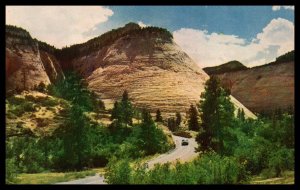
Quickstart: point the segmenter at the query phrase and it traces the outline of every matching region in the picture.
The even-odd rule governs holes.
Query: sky
[[[92,38],[100,35],[112,29],[124,26],[127,22],[135,22],[142,26],[156,26],[165,28],[172,32],[175,42],[201,67],[206,67],[219,65],[232,60],[237,60],[249,67],[260,65],[273,61],[279,56],[294,49],[294,6],[279,6],[274,6],[6,6],[6,24],[15,25],[23,28],[30,32],[31,36],[56,47],[60,48],[74,44],[82,43]]]

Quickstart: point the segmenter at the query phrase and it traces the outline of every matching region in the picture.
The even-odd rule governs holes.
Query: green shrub
[[[52,107],[57,105],[60,103],[56,100],[51,98],[47,98],[43,101],[43,105],[45,106],[49,106]]]
[[[27,112],[31,112],[36,111],[36,106],[31,102],[23,101],[23,102],[15,106],[11,111],[11,113],[12,113],[17,116],[19,117],[22,116],[23,113]]]
[[[24,112],[24,110],[19,107],[15,107],[17,108],[11,110],[11,114],[12,113],[18,117],[21,117]]]
[[[130,180],[130,184],[148,184],[149,182],[148,183],[149,178],[148,173],[146,170],[147,169],[145,164],[137,163],[137,165],[135,167]]]
[[[21,106],[21,110],[22,109],[26,112],[31,112],[36,111],[35,106],[30,102],[26,102],[20,105]]]
[[[260,174],[260,176],[264,178],[265,179],[270,178],[274,178],[276,176],[275,172],[273,168],[265,168],[267,169],[263,169]]]
[[[275,176],[273,177],[278,177],[282,175],[282,173],[286,170],[293,170],[294,168],[294,153],[293,149],[281,148],[280,149],[271,153],[269,161],[269,165],[268,165],[271,170],[275,171]]]
[[[22,104],[25,100],[25,99],[14,96],[13,96],[9,98],[8,99],[9,103],[16,105]]]
[[[147,170],[145,166],[139,163],[131,173],[131,182],[134,184],[229,184],[244,183],[249,181],[249,175],[245,169],[244,165],[240,163],[236,158],[232,157],[222,157],[215,153],[208,153],[203,155],[195,160],[189,163],[182,163],[177,162],[174,169],[171,167],[170,163],[164,164],[156,164],[153,169]]]
[[[11,158],[6,158],[5,162],[6,166],[6,170],[5,174],[6,180],[5,178],[6,184],[10,184],[15,182],[16,181],[17,173],[17,168],[16,166],[15,159]]]
[[[149,183],[152,184],[172,184],[173,180],[172,179],[172,173],[173,173],[170,167],[170,163],[165,163],[167,164],[156,164],[154,168],[149,172]]]
[[[117,159],[114,159],[108,164],[108,168],[106,173],[105,174],[106,181],[110,184],[128,184],[130,183],[131,169],[129,163],[130,162],[126,159],[118,161],[115,160]]]
[[[196,166],[196,171],[202,171],[202,175],[200,175],[198,179],[198,183],[209,184],[233,184],[240,183],[244,182],[248,180],[248,175],[243,164],[239,163],[237,159],[233,157],[221,157],[220,155],[213,153],[207,153],[209,154],[202,155],[201,158],[197,159],[194,164],[195,168]]]

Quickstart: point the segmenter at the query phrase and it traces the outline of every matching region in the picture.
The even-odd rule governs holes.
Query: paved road
[[[149,168],[153,168],[156,163],[164,164],[162,163],[172,162],[176,162],[177,158],[178,159],[183,162],[189,161],[196,157],[199,154],[195,152],[195,148],[197,147],[197,143],[194,138],[190,138],[189,140],[189,144],[186,146],[182,146],[181,143],[182,139],[186,139],[185,138],[177,136],[172,135],[174,141],[176,145],[176,148],[169,152],[161,155],[149,161],[148,160],[148,164]]]
[[[172,137],[176,145],[175,149],[171,150],[171,151],[161,155],[147,162],[149,167],[149,168],[153,168],[156,163],[161,163],[161,164],[169,162],[176,162],[177,159],[184,162],[189,161],[196,157],[199,153],[195,153],[195,147],[197,147],[197,143],[196,143],[195,139],[191,138],[189,140],[189,144],[186,146],[182,146],[181,143],[182,139],[185,139],[182,137],[180,137],[172,135]],[[104,181],[104,177],[98,174],[94,176],[90,176],[80,179],[67,182],[57,183],[58,184],[106,184]]]

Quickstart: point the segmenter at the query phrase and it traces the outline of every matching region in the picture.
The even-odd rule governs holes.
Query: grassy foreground
[[[77,179],[86,177],[87,176],[93,176],[97,173],[102,173],[104,172],[104,168],[94,168],[94,169],[83,171],[77,172],[55,173],[51,172],[47,173],[25,174],[25,173],[18,175],[17,179],[16,180],[16,184],[52,184],[60,182],[64,182]]]
[[[271,178],[266,178],[259,176],[255,177],[251,180],[251,184],[294,184],[295,182],[294,171],[285,171],[282,176],[283,177]]]
[[[52,184],[56,183],[69,181],[77,179],[95,175],[96,173],[100,173],[103,174],[105,170],[105,168],[94,168],[94,169],[83,171],[77,172],[55,173],[51,172],[47,173],[27,174],[23,173],[23,174],[18,175],[17,179],[16,184]],[[278,178],[265,178],[261,176],[257,176],[253,178],[252,179],[250,183],[251,184],[294,184],[294,171],[287,171],[285,172],[284,172],[283,176]]]

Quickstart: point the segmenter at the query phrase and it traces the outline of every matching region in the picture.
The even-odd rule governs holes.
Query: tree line
[[[106,177],[108,183],[117,184],[232,184],[249,183],[253,175],[260,175],[267,178],[283,176],[286,170],[294,170],[295,157],[294,148],[294,115],[289,113],[278,112],[269,117],[259,115],[257,120],[246,118],[244,110],[238,109],[236,117],[234,113],[234,107],[230,100],[229,92],[225,90],[221,87],[219,79],[212,77],[205,83],[205,90],[201,95],[201,99],[197,107],[192,105],[190,111],[188,122],[189,127],[198,133],[196,139],[198,146],[196,150],[200,153],[198,158],[189,163],[176,163],[172,168],[170,163],[164,164],[158,164],[151,170],[141,163],[130,165],[130,161],[126,159],[112,161],[108,166],[108,171]],[[156,115],[160,115],[158,111]]]

